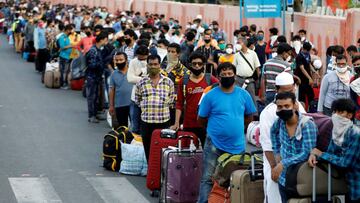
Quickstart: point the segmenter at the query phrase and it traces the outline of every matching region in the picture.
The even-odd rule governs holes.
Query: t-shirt
[[[208,119],[207,130],[207,134],[211,139],[215,147],[226,152],[234,154],[238,154],[245,151],[244,120],[244,115],[250,115],[256,112],[256,109],[252,101],[252,99],[249,93],[241,88],[236,86],[232,93],[226,93],[222,91],[220,87],[216,87],[206,94],[201,102],[198,115],[200,117]]]
[[[186,94],[184,91],[183,79],[181,79],[179,83],[179,87],[177,90],[177,96],[176,109],[183,110],[184,110],[184,122],[183,124],[184,128],[197,128],[202,127],[198,124],[197,119],[197,115],[198,105],[199,101],[202,96],[204,89],[210,85],[208,84],[207,84],[205,76],[204,76],[202,80],[200,82],[196,83],[189,79],[187,84],[186,87]],[[219,81],[213,76],[211,76],[211,84],[217,83]],[[186,96],[186,98],[184,98],[184,93]],[[184,105],[185,101],[186,103],[184,107]]]
[[[296,76],[298,76],[301,80],[301,84],[307,84],[309,83],[309,79],[304,75],[300,69],[300,65],[303,65],[305,70],[306,70],[309,75],[311,74],[310,71],[310,58],[307,59],[306,58],[303,53],[300,53],[296,58],[296,67],[295,72],[294,72]],[[310,57],[310,55],[308,56]]]
[[[115,70],[112,74],[110,80],[110,88],[115,87],[115,101],[114,106],[115,108],[120,107],[129,106],[131,102],[131,96],[133,85],[129,83],[127,79],[126,74],[124,74],[118,70]]]

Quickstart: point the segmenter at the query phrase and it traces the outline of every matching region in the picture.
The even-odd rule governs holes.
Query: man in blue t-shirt
[[[216,87],[206,94],[200,104],[198,116],[198,122],[203,126],[207,128],[207,137],[205,143],[203,157],[203,169],[201,181],[199,203],[203,203],[207,202],[209,192],[210,192],[213,184],[211,178],[215,170],[218,157],[224,153],[238,154],[244,152],[246,145],[244,131],[244,127],[252,121],[252,115],[256,113],[256,109],[248,92],[234,85],[235,79],[236,67],[230,63],[223,63],[217,68],[217,72],[220,78],[220,86]]]

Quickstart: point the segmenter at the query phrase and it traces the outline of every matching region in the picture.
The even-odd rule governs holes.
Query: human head
[[[277,38],[278,43],[287,43],[287,40],[285,36],[283,35],[279,36]]]
[[[312,45],[310,43],[306,42],[303,44],[302,51],[304,53],[310,53],[310,51],[312,47]]]
[[[139,46],[136,50],[135,53],[138,59],[138,60],[143,61],[144,61],[148,58],[149,54],[149,50],[147,46],[143,45]]]
[[[161,39],[157,42],[157,46],[158,48],[167,49],[169,45],[169,42],[165,39]]]
[[[285,121],[288,121],[294,117],[298,111],[299,106],[298,105],[296,101],[296,97],[294,93],[292,92],[281,92],[276,95],[275,102],[277,106],[277,110],[276,113],[279,118]]]
[[[169,55],[173,56],[173,57],[178,59],[180,55],[181,49],[179,44],[175,43],[171,43],[168,47],[167,50]]]
[[[347,66],[347,58],[343,55],[337,55],[336,58],[336,65],[341,68],[343,68]]]
[[[243,36],[239,37],[237,43],[238,41],[239,46],[240,44],[243,50],[245,48],[246,50],[248,42],[248,41],[246,37],[241,37]]]
[[[127,63],[127,54],[123,52],[116,52],[114,55],[113,59],[114,67],[116,67],[120,70],[122,70],[126,67]]]
[[[256,33],[257,27],[255,24],[251,24],[253,25],[250,25],[250,32],[254,34]]]
[[[73,26],[70,24],[69,24],[65,26],[65,30],[64,31],[66,35],[72,34],[71,33],[73,29]]]
[[[263,30],[259,30],[257,33],[257,40],[259,41],[263,41],[264,39],[264,31]]]
[[[343,46],[339,45],[335,45],[332,51],[332,55],[336,57],[338,55],[343,55],[345,54],[345,50]]]
[[[281,72],[283,73],[278,74],[276,78],[275,77],[275,81],[276,89],[277,93],[287,92],[291,92],[295,93],[295,84],[293,75],[290,75],[292,74],[285,72]]]
[[[99,47],[106,45],[108,42],[108,33],[106,32],[102,32],[97,36],[96,37],[96,43],[98,46]]]
[[[199,76],[200,74],[204,72],[205,68],[206,60],[205,56],[200,52],[198,51],[196,51],[192,53],[189,58],[190,64],[189,69],[195,76]]]
[[[246,37],[248,34],[248,29],[249,31],[248,26],[244,25],[246,26],[241,27],[239,31],[239,32],[242,37]]]
[[[351,57],[353,57],[358,51],[357,47],[354,45],[349,45],[351,46],[347,47],[346,52],[347,50],[347,54]]]
[[[277,48],[277,56],[281,56],[282,59],[286,61],[288,61],[289,57],[291,58],[292,52],[292,48],[289,44],[285,43],[279,43],[278,47]]]
[[[102,30],[103,30],[103,26],[101,25],[96,25],[94,28],[95,36],[99,35]]]
[[[204,42],[207,44],[211,43],[211,33],[210,35],[208,34],[204,34]]]
[[[331,108],[333,114],[338,114],[338,115],[351,120],[353,119],[356,112],[356,107],[352,100],[350,99],[341,98],[334,101],[333,101]]]
[[[154,77],[159,75],[161,70],[160,63],[161,63],[161,59],[159,55],[149,55],[147,58],[147,73],[148,73],[150,77]]]
[[[216,33],[219,29],[219,25],[217,21],[213,21],[212,24],[212,28]]]
[[[186,35],[186,41],[189,42],[194,42],[195,36],[196,35],[192,32],[188,32]]]
[[[306,38],[306,30],[302,29],[298,31],[298,33],[301,39],[301,41],[304,41]]]
[[[269,29],[270,35],[270,36],[274,36],[278,34],[278,29],[274,27]]]
[[[220,64],[217,69],[217,72],[220,78],[220,84],[222,88],[228,89],[233,87],[235,83],[236,68],[233,64],[229,62],[225,62],[225,63]]]
[[[359,77],[360,75],[360,55],[355,55],[352,60],[352,64],[354,69],[355,74],[356,72],[357,77]]]
[[[230,54],[229,55],[234,53],[234,49],[233,44],[226,44],[226,46],[225,50],[226,54]]]
[[[226,46],[225,40],[221,38],[219,39],[218,40],[218,45],[220,49],[221,50],[225,50]]]
[[[138,38],[134,30],[130,29],[126,29],[128,30],[125,30],[124,34],[124,38],[125,42],[127,45],[128,46],[134,43]]]

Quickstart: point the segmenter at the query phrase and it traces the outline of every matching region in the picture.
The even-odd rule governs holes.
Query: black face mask
[[[88,37],[91,36],[92,33],[90,32],[85,32],[85,33]]]
[[[116,67],[120,70],[124,69],[126,65],[126,62],[122,63],[116,63]]]
[[[195,69],[191,67],[190,66],[190,71],[196,76],[198,76],[202,73],[204,72],[204,67],[200,69]]]
[[[277,111],[276,114],[279,118],[285,121],[287,121],[292,118],[294,113],[293,110],[294,109],[288,109],[290,110],[285,110]]]
[[[221,77],[220,82],[222,87],[226,88],[230,88],[235,82],[235,77],[233,76],[231,77]]]
[[[129,38],[124,40],[127,46],[129,46],[131,42],[131,39]]]
[[[207,39],[203,41],[207,44],[211,42],[211,40],[209,39]]]

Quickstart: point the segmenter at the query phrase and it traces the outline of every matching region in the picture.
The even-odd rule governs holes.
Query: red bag
[[[71,81],[71,88],[72,90],[76,90],[78,91],[82,90],[85,80],[84,78],[80,78],[82,79],[72,80]]]
[[[230,190],[229,190],[226,188],[221,187],[215,180],[213,186],[213,187],[210,193],[209,194],[208,199],[208,203],[230,203]]]

